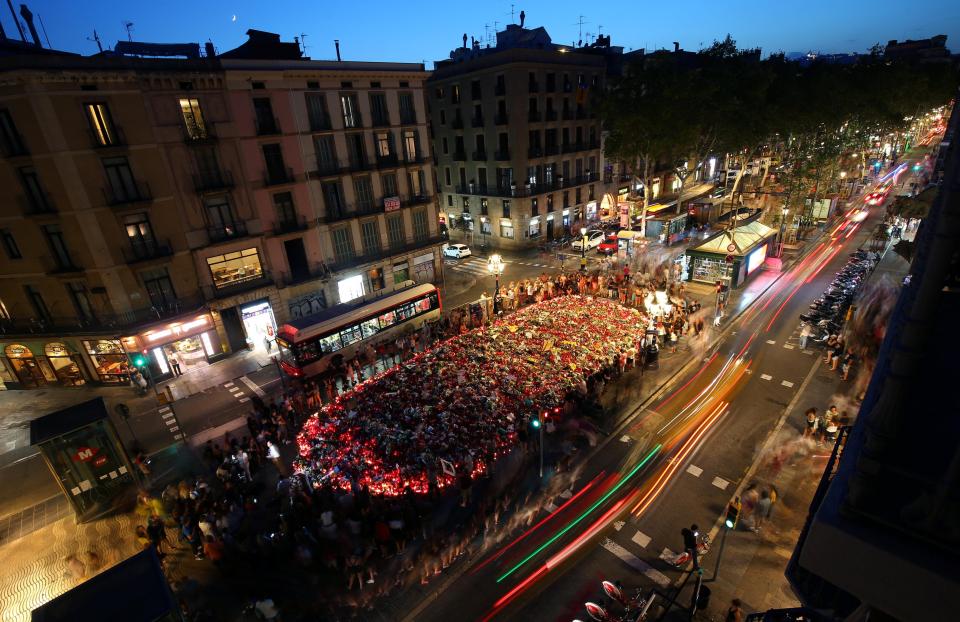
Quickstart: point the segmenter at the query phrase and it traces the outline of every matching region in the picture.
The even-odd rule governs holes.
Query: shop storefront
[[[37,388],[48,384],[48,376],[43,371],[33,351],[27,345],[16,343],[5,346],[4,351],[6,361],[13,373],[17,382],[24,388]]]
[[[25,389],[40,388],[48,385],[71,387],[84,385],[87,379],[80,355],[73,347],[61,341],[31,341],[10,343],[2,346],[2,361],[0,361],[0,371],[4,384],[11,383]]]
[[[85,379],[82,373],[82,365],[78,354],[74,352],[64,342],[49,342],[44,345],[44,353],[56,377],[57,382],[63,386],[81,386],[85,384]]]
[[[183,320],[157,326],[136,335],[124,337],[123,344],[126,351],[131,353],[142,352],[148,355],[148,361],[150,372],[154,380],[162,380],[205,367],[216,357],[222,353],[222,347],[211,316],[207,313],[202,313]]]
[[[535,216],[530,219],[528,226],[528,230],[527,234],[529,238],[538,238],[541,234],[541,221],[540,216]]]
[[[99,382],[106,384],[123,384],[129,382],[129,375],[128,371],[129,359],[122,343],[117,339],[99,339],[97,340],[85,340],[81,341],[84,351]]]
[[[276,323],[273,311],[268,300],[262,300],[240,306],[240,315],[249,344],[252,343],[253,348],[263,354],[267,354],[273,350],[276,332]]]
[[[597,216],[598,204],[596,200],[586,203],[585,208],[585,217],[587,221],[589,221],[597,219],[598,215]]]
[[[719,281],[733,288],[738,287],[746,282],[749,277],[757,273],[764,263],[768,251],[775,238],[776,230],[755,221],[719,234],[700,245],[687,251],[689,258],[689,279],[695,281],[713,285]]]

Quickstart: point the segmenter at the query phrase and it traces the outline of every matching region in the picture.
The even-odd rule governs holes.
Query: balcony
[[[270,116],[272,117],[255,118],[255,131],[258,136],[263,136],[280,134],[280,128],[277,118]]]
[[[322,263],[310,263],[297,271],[283,272],[276,273],[275,282],[278,288],[282,288],[298,284],[317,279],[328,279],[330,276],[330,271],[326,264]]]
[[[368,160],[365,156],[357,155],[349,157],[348,166],[348,171],[353,172],[359,172],[372,170],[374,168],[373,163]]]
[[[313,172],[314,176],[319,177],[324,177],[337,176],[347,168],[343,166],[337,161],[317,160],[317,167]]]
[[[451,127],[454,129],[464,129],[464,124],[463,119],[458,114],[451,122]]]
[[[202,289],[204,296],[207,300],[214,300],[228,297],[267,286],[273,283],[271,273],[267,271],[263,271],[258,274],[219,284],[220,285],[203,285]]]
[[[312,132],[327,131],[332,130],[331,120],[328,114],[325,113],[319,116],[313,115],[310,116],[309,121],[310,131]]]
[[[280,167],[272,169],[268,169],[264,171],[264,186],[272,186],[292,183],[295,181],[295,177],[291,168],[287,167]]]
[[[207,232],[210,243],[219,243],[248,236],[246,222],[242,221],[235,221],[228,224],[209,226]]]
[[[498,83],[495,87],[495,96],[505,96],[506,92],[505,83]]]
[[[533,146],[528,149],[528,158],[538,158],[543,156],[543,149],[539,146]]]
[[[500,161],[509,161],[511,158],[509,149],[500,149],[495,152],[495,160]]]
[[[131,243],[130,248],[121,248],[124,259],[127,264],[133,264],[154,259],[172,256],[173,250],[169,240],[158,241],[154,240],[137,243]]]
[[[472,153],[472,159],[475,161],[487,161],[487,152],[484,150],[479,150]]]
[[[115,207],[121,207],[129,205],[148,202],[152,201],[152,195],[148,183],[141,181],[134,181],[121,187],[116,187],[109,185],[103,188],[103,193],[106,204]]]
[[[529,110],[528,113],[528,122],[539,122],[541,119],[540,111],[536,110]]]
[[[190,145],[197,145],[208,144],[217,140],[217,136],[212,123],[197,124],[183,125],[183,139],[185,144]]]
[[[87,133],[93,149],[107,149],[126,146],[127,142],[122,128],[113,124],[109,129],[110,136],[108,140],[102,140],[108,137],[94,131],[92,128],[88,128]]]
[[[320,222],[327,223],[332,223],[368,215],[383,213],[384,209],[382,204],[374,204],[363,204],[355,206],[341,206],[338,208],[328,209],[326,215],[319,218]]]
[[[549,122],[558,120],[558,115],[556,110],[545,110],[545,120]]]
[[[428,204],[432,202],[432,197],[426,194],[411,194],[402,199],[402,206],[407,207],[419,205]]]
[[[494,118],[495,125],[506,125],[508,122],[508,115],[504,112],[497,112]]]
[[[206,173],[193,175],[193,180],[195,191],[199,194],[228,190],[234,187],[234,180],[231,171],[214,171]]]
[[[326,264],[329,270],[334,273],[365,264],[383,260],[391,256],[441,244],[446,241],[446,237],[439,235],[427,236],[420,238],[408,238],[403,244],[389,245],[388,247],[365,253],[354,253],[336,258]]]
[[[391,153],[384,155],[377,155],[376,160],[376,164],[377,168],[394,168],[398,166],[398,157],[396,153]]]
[[[485,122],[483,116],[474,116],[471,120],[471,127],[476,128],[480,128],[484,127]]]
[[[68,257],[63,260],[47,257],[45,260],[47,274],[52,275],[70,275],[83,272],[84,268],[77,265],[72,259]]]
[[[29,195],[22,195],[18,198],[21,208],[25,215],[32,216],[45,216],[58,214],[52,202],[44,191],[40,191]]]
[[[309,224],[304,217],[297,215],[295,217],[282,219],[274,222],[270,230],[273,236],[304,231],[309,228]]]
[[[466,161],[467,157],[465,151],[461,150],[460,150],[453,152],[453,160],[458,161]]]

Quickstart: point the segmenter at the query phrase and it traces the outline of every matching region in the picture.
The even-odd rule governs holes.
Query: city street
[[[407,617],[421,620],[476,619],[568,619],[584,616],[583,601],[600,599],[599,579],[622,580],[626,586],[666,591],[681,574],[664,560],[683,548],[680,529],[696,522],[707,533],[721,515],[770,432],[815,372],[819,350],[798,348],[799,315],[824,288],[853,252],[870,238],[875,224],[882,220],[882,207],[874,208],[862,224],[846,219],[841,226],[829,230],[816,245],[748,308],[729,310],[735,317],[717,348],[703,354],[701,361],[650,404],[639,405],[626,427],[612,435],[585,467],[568,500],[557,499],[536,517],[545,522],[514,544],[510,538],[475,559],[465,574],[454,583],[444,586],[435,601]]]

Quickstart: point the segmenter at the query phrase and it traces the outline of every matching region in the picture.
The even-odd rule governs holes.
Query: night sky
[[[153,42],[203,42],[210,38],[221,53],[243,43],[248,28],[279,32],[285,41],[306,32],[307,55],[320,59],[334,57],[333,39],[340,38],[344,60],[430,61],[446,58],[450,50],[460,45],[463,32],[482,40],[511,21],[511,3],[497,0],[428,2],[419,0],[355,2],[272,0],[174,0],[126,2],[115,0],[28,0],[29,8],[41,18],[54,48],[87,54],[96,53],[96,45],[87,39],[96,28],[106,48],[127,37],[123,22],[133,22],[133,40]],[[583,40],[592,39],[598,31],[612,35],[613,44],[629,49],[672,48],[672,41],[679,41],[684,49],[696,50],[730,33],[741,47],[760,46],[764,52],[864,52],[874,43],[947,34],[949,47],[960,49],[960,3],[956,0],[819,0],[803,2],[732,2],[691,0],[674,2],[540,0],[515,3],[515,22],[522,7],[526,12],[526,27],[545,26],[555,42],[569,44],[580,38],[578,21],[583,14]],[[19,36],[6,4],[0,2],[0,22],[8,36]]]

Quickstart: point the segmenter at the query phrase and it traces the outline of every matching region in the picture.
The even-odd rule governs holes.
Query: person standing
[[[799,340],[800,349],[805,350],[807,346],[807,343],[812,331],[809,325],[805,323],[802,328],[800,333]]]
[[[734,598],[731,602],[731,604],[726,613],[725,622],[742,622],[743,618],[743,614],[742,603],[740,599]]]
[[[178,377],[182,375],[183,373],[181,369],[181,361],[179,353],[175,350],[173,350],[168,358],[170,365],[175,376]]]
[[[772,509],[773,500],[770,491],[764,490],[760,493],[760,498],[757,504],[756,513],[755,526],[754,531],[759,533],[762,525],[769,517]]]

